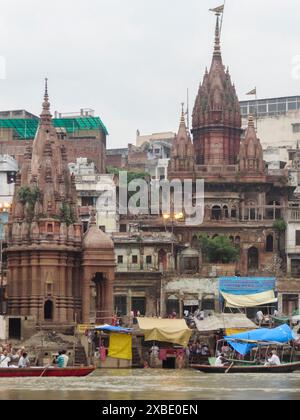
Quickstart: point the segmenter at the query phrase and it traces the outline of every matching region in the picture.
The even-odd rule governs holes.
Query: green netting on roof
[[[69,118],[53,119],[53,123],[55,127],[64,129],[70,134],[77,132],[75,131],[89,130],[93,130],[102,129],[105,134],[108,135],[107,129],[99,117],[79,117],[75,118]],[[3,128],[13,129],[20,140],[33,139],[35,136],[38,127],[39,121],[38,119],[0,119],[0,129]]]

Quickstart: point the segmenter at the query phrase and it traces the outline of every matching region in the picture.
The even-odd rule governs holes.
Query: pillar
[[[82,291],[82,321],[85,325],[90,323],[90,305],[91,301],[90,292],[90,274],[88,271],[84,270],[83,290]]]

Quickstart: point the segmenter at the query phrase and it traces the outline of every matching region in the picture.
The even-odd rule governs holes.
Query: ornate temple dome
[[[89,249],[89,250],[114,249],[114,244],[111,238],[100,229],[97,226],[95,222],[94,223],[93,221],[88,230],[85,234],[83,238],[82,246],[83,250]]]

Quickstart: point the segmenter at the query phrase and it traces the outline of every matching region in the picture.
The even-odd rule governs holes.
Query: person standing
[[[8,368],[9,366],[10,361],[11,363],[11,358],[9,356],[7,351],[6,350],[4,351],[3,352],[0,357],[0,368]]]

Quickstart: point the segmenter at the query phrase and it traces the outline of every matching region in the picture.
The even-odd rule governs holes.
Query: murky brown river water
[[[261,399],[288,400],[300,400],[300,373],[283,375],[247,374],[209,375],[192,370],[177,371],[161,370],[150,370],[99,370],[85,378],[34,378],[0,379],[0,400],[55,400],[59,399],[70,400],[156,400],[193,400],[248,399],[257,400]]]

